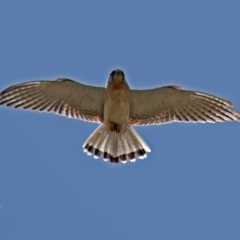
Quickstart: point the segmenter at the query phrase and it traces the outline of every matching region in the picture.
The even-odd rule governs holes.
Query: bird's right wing
[[[53,112],[65,116],[95,122],[101,122],[103,117],[103,108],[104,88],[85,85],[69,79],[61,78],[54,81],[35,81],[18,84],[7,88],[0,93],[0,104],[4,104],[11,107],[42,111]]]
[[[167,86],[158,88],[146,90],[131,90],[131,101],[130,124],[138,125],[153,124],[161,124],[175,121],[186,122],[213,122],[234,121],[232,120],[240,121],[240,113],[233,109],[231,105],[231,102],[222,98],[208,94],[200,92],[184,90],[178,86]]]

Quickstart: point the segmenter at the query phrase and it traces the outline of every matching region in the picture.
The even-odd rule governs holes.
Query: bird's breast
[[[111,86],[111,85],[107,87],[105,94],[104,105],[104,123],[109,125],[110,127],[114,124],[118,124],[118,129],[120,129],[128,123],[130,110],[130,91],[128,87],[128,86],[121,84],[116,84]]]

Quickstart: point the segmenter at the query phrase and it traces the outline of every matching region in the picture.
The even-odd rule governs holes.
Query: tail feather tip
[[[124,133],[109,132],[105,125],[100,125],[90,136],[83,145],[83,151],[87,153],[87,155],[93,155],[95,159],[99,158],[102,155],[104,161],[109,161],[112,163],[120,163],[118,162],[126,163],[128,159],[131,162],[135,162],[137,158],[142,159],[147,158],[147,152],[152,152],[148,146],[145,142],[137,133],[134,129],[129,126]]]

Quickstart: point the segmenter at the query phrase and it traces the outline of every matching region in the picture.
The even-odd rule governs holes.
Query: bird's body
[[[102,155],[104,159],[116,163],[121,162],[125,163],[128,159],[133,162],[137,158],[145,158],[147,152],[150,152],[150,148],[130,125],[143,125],[169,123],[174,121],[187,122],[209,122],[240,121],[240,113],[232,108],[229,101],[212,95],[199,92],[184,90],[178,86],[168,86],[145,90],[131,90],[126,81],[123,71],[118,69],[113,71],[110,75],[105,88],[90,86],[79,83],[69,79],[62,78],[55,81],[35,81],[14,85],[4,90],[0,94],[0,103],[17,108],[29,109],[43,111],[52,112],[69,117],[89,121],[101,123],[100,125],[91,135],[83,145],[84,151],[93,155],[97,158]]]
[[[104,93],[103,116],[103,122],[101,126],[89,137],[83,145],[86,152],[93,154],[97,157],[103,154],[104,159],[108,160],[108,159],[112,162],[120,162],[118,161],[126,162],[127,158],[131,161],[135,161],[136,157],[145,158],[146,156],[146,152],[150,152],[150,148],[130,126],[129,122],[130,116],[130,112],[131,94],[130,89],[127,84],[123,73],[121,70],[114,70],[111,75],[109,79]]]
[[[104,124],[108,125],[109,130],[113,131],[114,129],[118,132],[122,132],[124,131],[126,126],[129,125],[130,109],[130,90],[127,84],[123,79],[123,78],[120,73],[119,75],[120,75],[117,79],[113,81],[109,81],[106,87],[104,99],[104,115],[103,113],[104,119]]]

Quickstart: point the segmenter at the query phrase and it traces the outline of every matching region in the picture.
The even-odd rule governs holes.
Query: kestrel
[[[84,151],[89,155],[93,154],[96,159],[103,154],[103,159],[115,163],[121,162],[124,163],[128,160],[134,162],[136,158],[146,158],[146,153],[151,151],[147,144],[130,125],[138,125],[161,124],[175,121],[182,122],[211,122],[240,121],[240,113],[232,108],[230,101],[208,94],[200,92],[185,90],[178,86],[166,86],[153,89],[143,90],[131,90],[126,81],[125,76],[122,70],[117,69],[111,72],[105,88],[85,85],[70,79],[60,78],[54,81],[35,81],[23,83],[11,86],[0,93],[0,104],[4,104],[11,107],[58,113],[64,116],[88,121],[100,123],[100,125],[90,136],[83,145]]]

